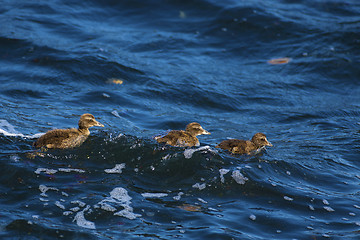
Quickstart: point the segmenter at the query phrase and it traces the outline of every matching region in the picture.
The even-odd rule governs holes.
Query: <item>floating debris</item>
[[[177,207],[179,208],[187,211],[194,212],[199,212],[201,211],[201,207],[199,206],[192,205],[188,204],[184,204],[180,206]]]
[[[286,57],[282,58],[279,58],[268,60],[268,63],[274,65],[286,64],[290,62],[293,59]]]
[[[118,84],[119,85],[123,84],[124,81],[120,79],[114,78],[109,78],[107,81],[107,83],[114,84]]]

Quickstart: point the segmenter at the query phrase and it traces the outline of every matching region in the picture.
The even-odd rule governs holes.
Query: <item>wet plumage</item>
[[[162,137],[155,137],[156,141],[160,143],[165,143],[169,145],[180,147],[187,147],[198,146],[200,145],[199,141],[197,137],[199,135],[205,134],[209,134],[211,133],[203,129],[199,123],[194,122],[189,124],[188,124],[185,131],[183,130],[173,130],[169,132],[166,136]]]
[[[267,139],[264,133],[256,133],[252,138],[251,140],[245,140],[233,139],[225,140],[220,143],[215,147],[230,151],[233,153],[240,154],[249,154],[254,151],[260,150],[266,146],[272,146],[272,145]]]
[[[90,134],[89,127],[96,126],[103,127],[105,126],[95,120],[95,117],[91,114],[83,114],[80,118],[78,124],[78,128],[64,129],[57,129],[51,130],[46,133],[39,138],[35,143],[34,141],[34,146],[38,148],[42,147],[51,148],[57,148],[61,149],[77,147],[79,146],[87,139]]]

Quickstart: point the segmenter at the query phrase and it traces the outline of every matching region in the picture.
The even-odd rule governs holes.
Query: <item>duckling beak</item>
[[[207,135],[209,135],[212,134],[204,129],[203,130],[202,134]]]
[[[97,124],[94,126],[104,127],[104,125],[99,122],[96,121]]]
[[[271,146],[269,147],[273,146],[268,140],[267,142],[267,146]]]

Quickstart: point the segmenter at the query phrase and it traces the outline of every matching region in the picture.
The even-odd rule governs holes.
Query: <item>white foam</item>
[[[49,190],[60,191],[56,188],[50,187],[48,187],[44,185],[39,185],[39,189],[41,192],[41,194],[40,195],[44,197],[48,197],[47,196],[46,192]]]
[[[253,214],[252,214],[248,217],[252,220],[255,221],[256,220],[256,216]]]
[[[232,172],[232,178],[239,184],[245,184],[245,182],[249,179],[245,177],[244,177],[239,170],[236,170]]]
[[[39,173],[44,172],[46,174],[54,174],[58,171],[57,170],[44,168],[39,168],[34,172],[37,174],[41,174]]]
[[[114,207],[106,203],[102,203],[101,205],[101,209],[105,210],[106,211],[115,212],[117,209]]]
[[[78,207],[72,207],[74,208],[70,208],[70,211],[75,212],[77,212],[81,209]]]
[[[105,169],[104,171],[107,173],[112,173],[110,174],[115,173],[122,173],[122,169],[124,169],[126,165],[125,163],[120,163],[122,164],[116,164],[114,168],[110,169]]]
[[[205,183],[201,184],[197,183],[192,186],[194,188],[199,188],[197,189],[202,190],[206,188],[206,184]]]
[[[115,110],[110,113],[119,118],[121,118],[119,114],[116,110]]]
[[[64,216],[68,216],[69,215],[74,213],[71,211],[64,211],[63,214]]]
[[[206,204],[209,203],[201,198],[198,198],[198,201],[202,202],[202,203]]]
[[[178,201],[179,200],[180,200],[182,195],[184,195],[184,193],[183,192],[179,192],[178,195],[173,197],[173,199]]]
[[[141,216],[142,215],[133,213],[133,208],[130,206],[132,197],[129,196],[127,190],[123,188],[119,187],[117,187],[110,192],[110,197],[107,197],[103,200],[98,203],[102,209],[114,212],[114,215],[121,216],[126,218],[131,219],[131,220]],[[117,206],[119,206],[123,208],[123,209],[117,212],[115,212],[117,210]]]
[[[226,169],[220,169],[219,171],[220,175],[220,179],[223,184],[225,182],[224,175],[228,173],[230,170]]]
[[[141,195],[146,198],[159,198],[168,196],[168,194],[164,193],[142,193]]]
[[[334,209],[328,206],[324,206],[323,208],[329,212],[331,212],[336,211]]]
[[[284,196],[284,199],[288,201],[293,201],[293,198],[286,196]]]
[[[65,206],[58,201],[56,201],[55,204],[56,206],[64,210],[65,210]]]
[[[75,201],[71,201],[72,204],[77,204],[81,207],[85,207],[86,203],[85,203],[81,201],[77,200]]]
[[[89,221],[85,219],[84,214],[85,211],[89,210],[90,206],[87,206],[85,209],[77,213],[74,218],[73,222],[76,221],[76,224],[81,227],[91,229],[96,229],[95,224],[94,222]]]
[[[200,147],[196,149],[186,149],[184,152],[185,159],[186,157],[187,159],[191,158],[193,154],[197,151],[208,150],[210,150],[210,146],[202,146],[204,147]]]
[[[25,135],[15,130],[14,126],[11,125],[7,120],[1,119],[0,120],[0,134],[2,134],[6,136],[14,137],[31,138],[37,138],[44,134],[45,133],[39,133],[32,135]]]
[[[63,172],[72,172],[85,173],[85,171],[81,169],[77,169],[67,168],[59,168],[58,171]]]

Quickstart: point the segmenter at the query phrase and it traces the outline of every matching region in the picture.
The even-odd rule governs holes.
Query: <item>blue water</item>
[[[360,220],[360,3],[356,0],[302,0],[242,1],[238,0],[88,1],[2,1],[0,8],[0,164],[2,171],[0,179],[0,237],[6,239],[292,239],[359,239]],[[52,129],[76,127],[82,113],[92,113],[106,128],[92,128],[90,138],[79,148],[63,150],[49,150],[42,155],[29,155],[34,149],[32,144],[40,134]],[[152,137],[166,133],[170,129],[183,129],[191,121],[198,121],[211,135],[199,136],[201,147],[190,149],[158,145]],[[264,132],[273,145],[257,155],[237,156],[215,148],[216,144],[227,138],[250,139],[255,132]],[[290,63],[278,65],[268,64],[269,60],[282,57],[291,59]]]

